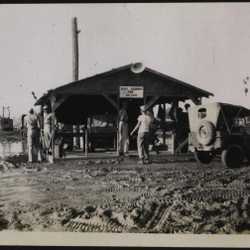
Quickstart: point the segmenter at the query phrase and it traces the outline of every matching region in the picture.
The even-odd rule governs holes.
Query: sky
[[[72,58],[72,18],[77,17],[80,31],[79,38],[79,79],[110,70],[131,63],[140,61],[148,67],[214,93],[215,97],[208,101],[220,101],[243,105],[250,108],[250,95],[245,96],[243,79],[250,75],[250,3],[137,3],[121,4],[28,4],[16,5],[0,4],[0,110],[3,105],[10,106],[12,116],[20,116],[28,111],[35,101],[31,94],[33,90],[38,98],[48,90],[73,81]]]

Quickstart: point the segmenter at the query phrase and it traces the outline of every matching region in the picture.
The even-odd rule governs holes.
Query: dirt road
[[[250,228],[250,169],[247,165],[238,169],[226,169],[218,162],[214,162],[205,168],[200,167],[194,162],[165,162],[141,166],[126,161],[119,164],[114,160],[107,162],[101,160],[94,162],[83,160],[72,160],[50,165],[46,164],[34,164],[30,166],[25,166],[1,168],[0,197],[0,230],[11,229],[26,231],[70,231],[93,232],[145,232],[178,233],[248,233]]]

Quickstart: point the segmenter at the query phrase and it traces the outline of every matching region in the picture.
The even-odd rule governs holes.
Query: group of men
[[[149,150],[149,146],[151,143],[157,154],[159,153],[158,148],[154,146],[156,137],[155,132],[156,131],[155,126],[159,122],[154,116],[152,109],[148,108],[144,105],[140,107],[141,114],[138,116],[136,125],[130,134],[131,137],[138,129],[137,140],[137,147],[139,159],[138,164],[145,164],[150,163]],[[174,125],[175,137],[177,143],[177,147],[176,149],[178,152],[185,153],[188,151],[188,135],[189,131],[188,112],[190,106],[187,102],[184,106],[185,108],[185,112],[179,107],[173,104],[169,112],[169,117],[174,121]],[[128,104],[124,103],[119,113],[118,120],[118,126],[119,148],[118,146],[120,156],[128,154],[129,137],[128,126],[128,122],[127,105]],[[165,118],[162,119],[165,120]]]
[[[138,129],[137,142],[137,147],[139,159],[138,163],[141,164],[146,164],[150,163],[149,152],[149,145],[151,140],[152,134],[151,135],[154,120],[154,116],[152,110],[148,109],[147,110],[145,105],[144,105],[140,107],[140,109],[141,114],[138,116],[137,123],[133,130],[131,131],[130,136],[134,136],[133,135]],[[128,154],[129,138],[128,123],[127,104],[123,103],[121,110],[119,111],[118,122],[118,148],[119,154],[120,156]]]
[[[43,160],[53,161],[52,153],[53,125],[54,120],[51,113],[49,111],[48,106],[43,106],[43,112],[36,114],[33,109],[30,109],[26,122],[27,124],[27,134],[28,156],[28,162],[45,161]],[[152,110],[143,105],[140,109],[141,114],[138,116],[136,125],[131,132],[130,137],[138,130],[137,139],[137,147],[139,159],[138,164],[146,164],[150,163],[149,150],[149,146],[151,143],[154,147],[155,131],[155,125],[157,120],[155,118]],[[118,118],[118,146],[119,156],[123,156],[128,154],[129,144],[129,130],[128,121],[127,104],[125,101],[119,111]],[[180,136],[180,140],[185,137],[188,131],[184,129],[187,122],[182,111],[178,108],[170,111],[170,116],[181,126],[177,126],[176,132],[178,133],[177,140]],[[189,105],[184,107],[188,109]]]
[[[47,160],[48,161],[52,161],[52,152],[51,148],[52,144],[52,124],[53,122],[52,115],[49,111],[48,106],[44,106],[43,109],[43,116],[42,113],[36,114],[33,108],[30,109],[29,113],[26,118],[27,132],[27,139],[28,157],[28,161],[30,162],[34,162]]]

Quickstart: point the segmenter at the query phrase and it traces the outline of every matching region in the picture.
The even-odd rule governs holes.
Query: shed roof
[[[206,97],[213,96],[212,93],[187,83],[164,74],[152,69],[146,67],[141,73],[137,74],[133,73],[130,69],[132,64],[129,64],[124,66],[102,73],[73,82],[64,85],[48,91],[48,92],[38,99],[35,105],[41,105],[47,102],[50,95],[97,95],[105,93],[108,94],[117,94],[119,85],[123,85],[134,86],[143,85],[144,89],[145,95],[151,96],[158,95],[166,97],[178,97],[182,98],[187,99],[194,97]]]

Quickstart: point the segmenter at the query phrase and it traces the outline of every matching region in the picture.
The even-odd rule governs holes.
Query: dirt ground
[[[161,160],[149,165],[137,165],[134,159],[118,163],[116,159],[110,160],[66,160],[53,164],[12,165],[11,163],[0,162],[0,230],[39,231],[115,232],[130,232],[181,233],[248,233],[250,229],[250,169],[248,165],[238,169],[228,169],[222,166],[220,162],[216,161],[205,167],[198,166],[195,162],[187,159]]]

